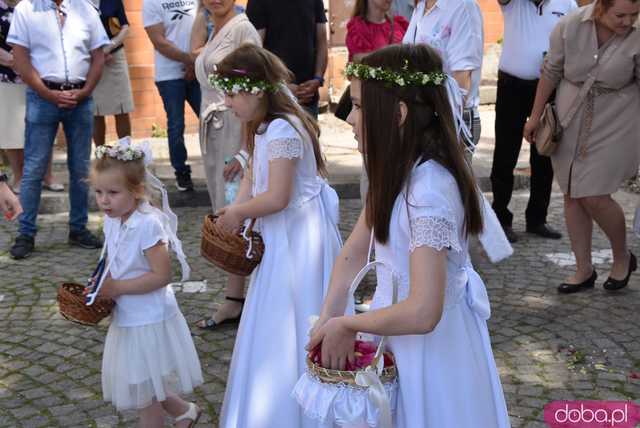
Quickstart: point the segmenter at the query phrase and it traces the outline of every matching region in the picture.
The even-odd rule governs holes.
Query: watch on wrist
[[[315,76],[314,75],[313,80],[315,80],[319,81],[321,87],[322,85],[323,87],[325,80],[324,82],[324,78],[320,76]]]
[[[4,173],[1,173],[0,171],[0,183],[5,182],[9,181],[8,180],[8,176]]]

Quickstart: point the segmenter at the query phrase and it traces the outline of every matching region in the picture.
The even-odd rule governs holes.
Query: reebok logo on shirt
[[[192,9],[194,5],[195,7],[194,1],[190,1],[178,0],[179,1],[165,2],[161,3],[163,9],[166,10],[170,11],[181,7],[187,7],[187,9],[183,9],[184,11],[188,11]]]
[[[186,16],[190,16],[189,11],[193,9],[190,8],[188,9],[184,9],[180,10],[180,9],[174,11],[174,14],[171,19],[173,21],[177,19],[180,20],[184,17]]]

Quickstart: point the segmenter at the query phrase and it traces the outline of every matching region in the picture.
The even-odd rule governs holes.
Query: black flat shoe
[[[530,227],[528,225],[526,228],[526,233],[534,234],[540,237],[550,239],[562,239],[562,234],[548,225],[543,223],[539,225]]]
[[[629,267],[628,272],[625,278],[621,280],[617,280],[613,278],[609,277],[603,284],[603,288],[609,291],[614,291],[619,290],[626,287],[628,283],[631,273],[637,270],[637,260],[634,254],[630,252],[630,256]]]
[[[229,324],[236,324],[240,321],[245,300],[244,298],[240,298],[225,296],[225,300],[233,301],[241,304],[242,306],[241,311],[239,315],[235,317],[225,319],[217,323],[213,318],[204,318],[196,322],[197,327],[203,330],[214,330],[218,327],[222,325]]]
[[[518,235],[516,234],[511,226],[503,226],[503,230],[507,239],[510,243],[516,243],[518,240]]]
[[[592,275],[586,280],[582,282],[577,284],[563,283],[558,287],[558,293],[563,294],[569,294],[579,292],[585,290],[589,288],[593,288],[597,277],[597,273],[594,268]]]

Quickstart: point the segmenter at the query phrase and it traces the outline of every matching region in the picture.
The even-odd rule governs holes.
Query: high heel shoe
[[[597,277],[597,273],[595,269],[594,269],[591,276],[583,282],[575,284],[567,283],[562,283],[558,288],[558,293],[563,294],[569,294],[579,292],[589,288],[593,288]]]
[[[613,278],[609,277],[603,284],[603,288],[609,291],[614,291],[619,290],[627,286],[630,278],[631,273],[637,270],[637,260],[634,254],[630,251],[630,256],[629,267],[628,272],[625,278],[621,280],[617,280]]]

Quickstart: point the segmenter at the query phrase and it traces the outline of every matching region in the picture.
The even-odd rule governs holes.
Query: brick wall
[[[150,136],[154,124],[166,130],[166,118],[161,100],[154,83],[153,48],[144,30],[142,20],[142,0],[124,0],[125,6],[130,23],[130,34],[125,43],[125,47],[129,66],[135,109],[132,115],[133,137],[143,137]],[[496,43],[502,36],[503,27],[501,14],[496,0],[478,0],[484,15],[485,37],[486,44]],[[346,50],[342,48],[332,48],[327,76],[330,85],[332,98],[339,97],[344,86],[342,78],[342,71],[346,58]],[[186,132],[197,132],[197,117],[186,106]],[[112,117],[107,119],[108,131],[107,140],[115,138],[115,129]],[[237,0],[239,4],[246,4],[246,0]]]

